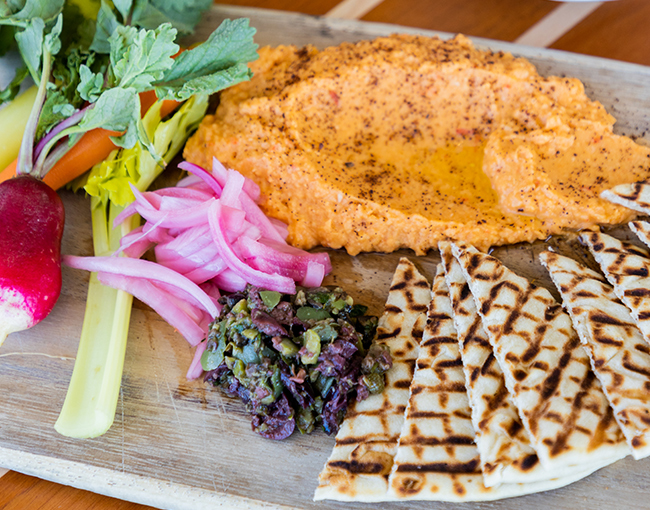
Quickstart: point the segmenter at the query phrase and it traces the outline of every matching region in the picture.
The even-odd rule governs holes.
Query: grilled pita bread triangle
[[[389,481],[387,500],[485,501],[523,495],[564,486],[593,472],[596,468],[559,479],[527,484],[502,484],[497,487],[485,488],[480,467],[479,453],[474,443],[475,432],[472,423],[456,332],[453,324],[451,303],[444,278],[444,269],[440,264],[433,285],[433,298],[429,307],[427,322],[411,387],[406,416]]]
[[[650,342],[650,255],[647,250],[599,232],[588,232],[580,235],[581,241],[586,244],[599,265],[607,280],[613,287],[617,296],[628,308],[647,342]]]
[[[636,182],[638,183],[623,184],[616,186],[610,190],[606,190],[601,193],[601,197],[611,202],[645,214],[650,214],[650,184],[643,182]]]
[[[626,307],[620,301],[601,275],[583,266],[572,259],[550,252],[544,252],[539,256],[542,263],[548,270],[555,285],[561,293],[565,307],[571,316],[575,328],[590,358],[592,368],[599,379],[613,410],[614,415],[626,438],[636,460],[650,455],[650,357],[650,349]]]
[[[454,324],[457,332],[474,428],[476,432],[476,442],[480,455],[485,485],[489,487],[504,483],[525,483],[572,475],[584,470],[584,466],[568,466],[562,471],[545,469],[541,464],[506,388],[504,375],[494,356],[493,351],[458,261],[454,259],[449,242],[440,242],[439,247],[445,270],[445,277],[452,305]]]
[[[630,228],[637,236],[646,246],[650,247],[650,223],[646,221],[633,221],[628,224]]]
[[[425,325],[427,307],[431,299],[431,291],[428,282],[408,259],[402,257],[394,274],[384,312],[379,322],[376,341],[390,347],[394,365],[386,374],[386,386],[383,393],[371,395],[364,401],[352,403],[336,437],[336,443],[332,453],[319,477],[319,484],[315,492],[314,500],[326,499],[368,501],[380,501],[386,498],[388,476],[391,470],[404,418],[404,411],[408,401],[409,390],[420,342]]]
[[[570,318],[547,290],[537,287],[508,269],[496,259],[471,247],[452,244],[453,255],[458,259],[473,296],[496,358],[504,373],[507,387],[542,465],[549,470],[560,469],[570,465],[584,465],[603,464],[624,457],[629,451],[599,382],[591,370],[589,359],[572,327]]]

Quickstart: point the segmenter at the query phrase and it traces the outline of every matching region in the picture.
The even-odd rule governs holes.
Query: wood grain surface
[[[85,289],[84,276],[66,270],[66,289],[52,318],[28,334],[9,338],[0,354],[18,352],[23,355],[0,357],[0,444],[3,462],[16,470],[0,477],[0,509],[116,509],[173,508],[171,499],[137,497],[145,489],[169,493],[170,486],[154,486],[148,479],[152,474],[163,480],[174,480],[175,499],[193,498],[192,490],[183,492],[179,479],[194,487],[217,487],[232,498],[215,500],[213,507],[243,506],[242,494],[269,500],[270,506],[348,508],[340,504],[315,505],[310,502],[315,480],[304,481],[304,473],[316,473],[328,455],[333,440],[321,434],[277,445],[251,435],[247,419],[237,402],[226,399],[196,383],[187,383],[181,378],[191,354],[174,332],[144,306],[135,309],[119,415],[109,434],[93,441],[75,441],[55,436],[52,426],[65,394],[78,339]],[[365,14],[362,20],[490,38],[499,41],[513,41],[562,4],[545,0],[385,0]],[[645,23],[650,17],[650,4],[645,0],[621,0],[605,3],[553,43],[552,48],[650,65],[650,34]],[[648,508],[646,497],[648,463],[624,460],[573,487],[504,504],[478,504],[472,508],[601,508]],[[584,75],[589,93],[602,100],[620,120],[618,131],[641,136],[649,125],[650,101],[645,90],[650,79],[649,70],[593,62],[591,67],[576,66],[572,59],[557,57],[553,63],[541,56],[536,62],[542,71]],[[396,256],[363,256],[353,260],[339,253],[334,254],[337,282],[356,289],[358,298],[371,301],[378,312]],[[63,192],[68,210],[65,251],[84,255],[90,252],[89,221],[86,200]],[[338,4],[337,0],[235,0],[228,4],[324,16]],[[531,277],[537,277],[536,248],[526,245],[496,252]],[[287,24],[284,33],[268,33],[272,24],[262,34],[270,43],[288,39],[307,42],[323,37],[314,23],[304,27]],[[171,414],[195,436],[204,436],[204,443],[184,445],[163,429],[162,418]],[[92,490],[154,505],[150,507],[70,487],[83,486]],[[63,485],[17,472],[33,473],[36,460],[45,458],[37,474],[67,484]],[[417,261],[429,277],[433,274],[434,256]],[[290,464],[280,472],[269,472],[264,464],[275,466],[278,457]],[[443,508],[433,505],[395,505],[395,508]],[[119,475],[105,483],[111,472],[132,477],[130,486]],[[221,449],[234,457],[231,463],[220,462]],[[349,38],[362,38],[369,34],[351,30]],[[231,435],[208,439],[206,431]],[[96,478],[96,486],[87,483],[90,471]],[[203,23],[206,31],[216,19],[212,17]],[[87,472],[76,473],[80,459]],[[218,423],[204,423],[208,415]],[[60,337],[53,343],[54,330]],[[560,249],[575,250],[573,245]]]

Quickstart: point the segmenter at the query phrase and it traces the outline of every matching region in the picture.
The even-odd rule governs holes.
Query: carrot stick
[[[116,147],[110,138],[112,136],[120,136],[120,132],[106,130],[98,128],[85,133],[74,146],[65,154],[57,162],[44,177],[43,181],[51,187],[56,190],[63,186],[109,156],[109,155]]]
[[[118,136],[122,133],[98,128],[87,132],[79,140],[52,168],[42,180],[56,190],[63,186],[108,157],[111,151],[117,148],[110,138],[112,136]],[[157,99],[153,90],[140,93],[141,110],[144,114],[154,104]],[[17,159],[0,172],[0,182],[16,176]],[[165,100],[161,106],[161,118],[165,117],[176,109],[181,103],[171,100]]]

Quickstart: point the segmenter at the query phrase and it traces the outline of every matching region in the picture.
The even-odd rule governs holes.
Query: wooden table
[[[388,23],[454,33],[461,32],[468,35],[570,51],[646,65],[650,65],[650,32],[647,28],[647,22],[650,18],[650,3],[645,0],[624,0],[570,4],[544,0],[399,0],[255,0],[234,0],[230,2],[217,2],[241,6],[283,10],[313,15],[321,15]],[[132,510],[151,508],[106,497],[13,472],[9,472],[0,477],[0,510],[38,510],[60,509]]]

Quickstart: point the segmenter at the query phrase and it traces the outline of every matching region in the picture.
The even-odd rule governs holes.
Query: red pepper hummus
[[[540,239],[555,233],[630,220],[630,211],[599,198],[600,191],[618,184],[650,178],[650,149],[611,131],[615,120],[600,103],[588,99],[581,82],[573,78],[541,77],[529,61],[508,54],[479,50],[463,35],[447,41],[420,36],[398,35],[324,49],[287,47],[261,48],[260,59],[252,64],[254,79],[224,91],[215,115],[206,117],[184,151],[186,159],[209,168],[213,157],[258,182],[267,198],[263,206],[267,214],[289,223],[289,243],[307,249],[320,245],[345,249],[351,254],[367,251],[389,252],[404,247],[422,255],[443,239],[463,240],[480,247]]]

